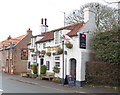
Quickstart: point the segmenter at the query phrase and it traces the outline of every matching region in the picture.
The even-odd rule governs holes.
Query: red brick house
[[[20,74],[22,72],[27,72],[27,45],[30,41],[30,39],[32,36],[32,31],[29,29],[25,35],[22,35],[18,37],[14,38],[11,38],[9,35],[8,39],[1,42],[0,43],[0,64],[1,64],[4,71],[4,72],[8,73],[12,73],[11,72],[13,69],[13,73],[18,74]],[[25,50],[26,54],[23,54]],[[26,57],[24,60],[25,55]]]

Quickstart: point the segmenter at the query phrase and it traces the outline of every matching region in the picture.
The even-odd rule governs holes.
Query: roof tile
[[[79,23],[67,26],[60,28],[47,32],[44,33],[45,36],[40,40],[35,43],[43,42],[51,40],[55,39],[54,38],[54,32],[61,30],[67,29],[72,30],[68,33],[66,34],[69,36],[77,36],[77,32],[79,32],[81,30],[85,23],[84,22],[80,22],[82,23]]]

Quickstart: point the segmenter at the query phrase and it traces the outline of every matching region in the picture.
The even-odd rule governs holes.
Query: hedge
[[[99,85],[97,84],[104,85],[116,86],[120,85],[120,72],[119,74],[120,70],[120,69],[117,68],[120,66],[120,64],[112,64],[104,62],[87,62],[86,65],[86,82],[92,84],[90,83],[95,84]]]

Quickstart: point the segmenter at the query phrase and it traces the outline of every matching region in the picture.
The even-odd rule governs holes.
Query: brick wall
[[[14,73],[15,71],[16,74],[20,74],[22,72],[27,72],[27,60],[21,60],[21,49],[23,48],[27,48],[27,44],[29,43],[32,36],[32,32],[28,32],[30,33],[27,33],[26,37],[21,40],[14,48],[13,57],[13,63],[15,67]]]

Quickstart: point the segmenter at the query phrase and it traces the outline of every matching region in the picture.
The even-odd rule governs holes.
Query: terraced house
[[[29,57],[28,62],[29,60],[30,64],[37,64],[38,68],[38,75],[42,74],[41,73],[40,71],[41,65],[46,65],[46,72],[53,72],[55,73],[55,77],[59,77],[62,81],[65,79],[66,75],[69,75],[74,76],[76,86],[81,86],[82,84],[85,80],[85,63],[91,59],[90,40],[92,37],[92,36],[96,30],[95,17],[95,15],[92,9],[90,9],[86,8],[84,11],[84,21],[76,24],[67,26],[50,31],[46,31],[48,27],[47,25],[43,23],[43,18],[41,24],[41,31],[40,35],[34,36],[31,38],[31,42],[32,43],[28,44],[29,52]],[[60,70],[57,72],[55,72],[54,67],[56,67]],[[67,41],[71,39],[73,41]],[[35,51],[30,51],[33,50]]]
[[[10,36],[5,40],[1,42],[0,43],[0,63],[2,66],[2,68],[3,72],[10,73],[20,74],[22,72],[27,72],[27,57],[28,59],[27,53],[28,55],[27,50],[28,52],[27,47],[27,45],[30,41],[30,39],[32,35],[32,31],[30,29],[26,31],[28,32],[24,35],[18,36],[20,37],[13,38]]]

